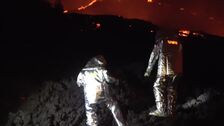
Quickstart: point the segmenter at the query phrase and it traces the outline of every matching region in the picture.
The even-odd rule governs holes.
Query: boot
[[[107,102],[107,106],[110,110],[111,111],[114,118],[118,126],[125,126],[126,124],[123,118],[122,111],[121,113],[120,107],[119,107],[117,102],[113,100],[108,100]]]
[[[166,107],[166,86],[165,79],[163,77],[159,77],[154,84],[153,89],[154,87],[154,93],[156,105],[156,110],[149,113],[149,115],[157,116],[161,117],[165,117],[167,116],[166,109],[167,105]]]
[[[162,117],[166,117],[167,115],[164,109],[166,107],[164,106],[165,104],[161,102],[156,102],[156,107],[157,109],[153,111],[152,111],[148,114],[152,116]],[[161,107],[158,107],[159,106]]]

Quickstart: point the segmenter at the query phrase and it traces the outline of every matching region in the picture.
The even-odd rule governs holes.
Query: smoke
[[[204,93],[199,96],[195,99],[188,100],[187,102],[182,105],[182,108],[187,109],[193,107],[197,107],[197,106],[206,102],[209,100],[210,94],[212,92],[208,91]]]
[[[78,13],[88,14],[95,15],[114,15],[121,16],[127,18],[135,18],[140,19],[151,22],[162,27],[165,27],[173,29],[187,29],[201,31],[206,32],[212,34],[224,36],[224,29],[221,28],[224,26],[224,17],[222,5],[224,5],[224,1],[212,0],[214,1],[206,0],[191,0],[187,1],[169,0],[154,0],[151,2],[146,1],[148,0],[62,0],[63,5],[66,10]],[[78,8],[83,7],[81,6],[86,6],[86,8],[79,11]],[[87,6],[89,4],[94,1],[95,1],[93,5]]]

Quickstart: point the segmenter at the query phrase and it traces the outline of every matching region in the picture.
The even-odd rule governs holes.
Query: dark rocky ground
[[[223,90],[220,90],[212,88],[207,88],[201,89],[195,86],[191,88],[191,92],[183,89],[179,89],[179,97],[177,109],[177,116],[174,118],[158,118],[149,116],[148,112],[154,108],[154,104],[152,90],[152,82],[141,80],[130,74],[125,73],[126,69],[123,69],[118,71],[120,75],[121,84],[117,86],[112,86],[113,91],[113,95],[118,101],[122,109],[122,111],[129,126],[145,126],[149,125],[158,126],[175,126],[204,125],[213,125],[222,123],[222,117],[224,101],[223,97],[224,95]],[[11,126],[15,125],[17,126],[40,125],[54,125],[63,126],[67,125],[82,126],[85,124],[85,112],[83,94],[82,88],[78,88],[76,84],[75,75],[70,78],[54,81],[49,81],[42,83],[42,85],[33,91],[32,94],[25,98],[19,108],[14,112],[10,112],[8,118],[6,126]],[[100,125],[105,126],[116,126],[111,114],[103,103],[98,105],[99,109],[98,113]]]
[[[157,118],[148,116],[148,112],[154,108],[154,101],[152,89],[153,82],[155,79],[155,70],[153,76],[148,79],[142,77],[154,42],[154,37],[158,27],[148,22],[134,19],[128,20],[121,17],[111,16],[94,16],[75,14],[62,15],[60,8],[53,9],[48,5],[38,0],[29,1],[25,0],[19,2],[15,1],[9,1],[1,5],[3,9],[2,13],[0,41],[1,41],[0,51],[1,61],[0,116],[0,125],[13,126],[23,126],[38,125],[43,126],[47,125],[54,126],[80,126],[85,124],[84,102],[82,88],[78,88],[75,83],[77,74],[89,59],[99,53],[104,55],[107,59],[113,74],[121,80],[119,85],[112,86],[113,92],[113,96],[118,100],[125,118],[130,126],[178,126],[201,125],[215,125],[222,124],[224,110],[223,85],[223,63],[222,58],[224,46],[223,45],[224,39],[220,37],[210,35],[200,32],[204,37],[192,35],[186,38],[182,38],[184,51],[184,74],[178,89],[178,99],[177,114],[176,118]],[[102,126],[116,125],[110,112],[106,109],[104,104],[99,104],[99,120]],[[96,23],[100,23],[102,27],[96,29]],[[9,5],[14,9],[8,10],[6,5]]]

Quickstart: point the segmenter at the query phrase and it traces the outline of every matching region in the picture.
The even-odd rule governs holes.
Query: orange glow
[[[188,37],[190,33],[190,31],[188,30],[179,30],[179,36],[186,37]]]
[[[167,44],[178,45],[178,42],[174,40],[168,40],[167,42],[169,43]]]
[[[79,13],[91,15],[112,15],[126,18],[131,19],[138,19],[146,21],[151,23],[160,27],[165,27],[169,29],[178,29],[177,31],[184,28],[184,30],[189,29],[193,31],[202,31],[211,34],[224,36],[224,29],[219,26],[224,26],[224,20],[223,16],[224,8],[222,7],[224,0],[215,1],[209,0],[198,0],[196,1],[192,0],[188,1],[168,0],[61,0],[62,3],[65,10],[69,10],[68,14],[69,13]],[[54,0],[47,0],[50,1],[56,1]],[[194,35],[191,32],[190,35]]]
[[[154,1],[152,0],[147,0],[148,3],[152,3]]]
[[[89,7],[93,5],[93,4],[97,2],[97,0],[92,0],[91,2],[84,6],[79,7],[78,9],[79,11],[84,10]]]
[[[68,13],[68,10],[64,10],[63,13]]]

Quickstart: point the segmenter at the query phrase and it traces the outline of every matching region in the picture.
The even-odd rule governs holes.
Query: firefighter
[[[177,86],[177,83],[180,78],[182,74],[182,45],[178,39],[178,36],[174,35],[171,36],[167,35],[167,36],[162,33],[157,33],[160,35],[157,35],[153,50],[151,53],[148,64],[148,66],[144,74],[145,77],[149,77],[157,61],[157,69],[156,80],[154,83],[153,87],[154,95],[156,106],[156,110],[153,111],[148,114],[150,115],[162,117],[174,116],[175,114],[176,104],[177,94],[176,90]]]
[[[112,113],[113,116],[118,126],[123,126],[125,125],[122,114],[117,102],[111,97],[111,93],[109,92],[109,88],[111,84],[118,84],[119,80],[111,76],[106,68],[107,63],[105,59],[102,55],[98,55],[89,60],[83,69],[82,69],[77,78],[77,83],[78,87],[83,86],[84,90],[85,101],[86,117],[87,117],[86,124],[88,126],[96,126],[99,124],[97,118],[96,109],[96,105],[100,103],[106,103],[106,105]]]

